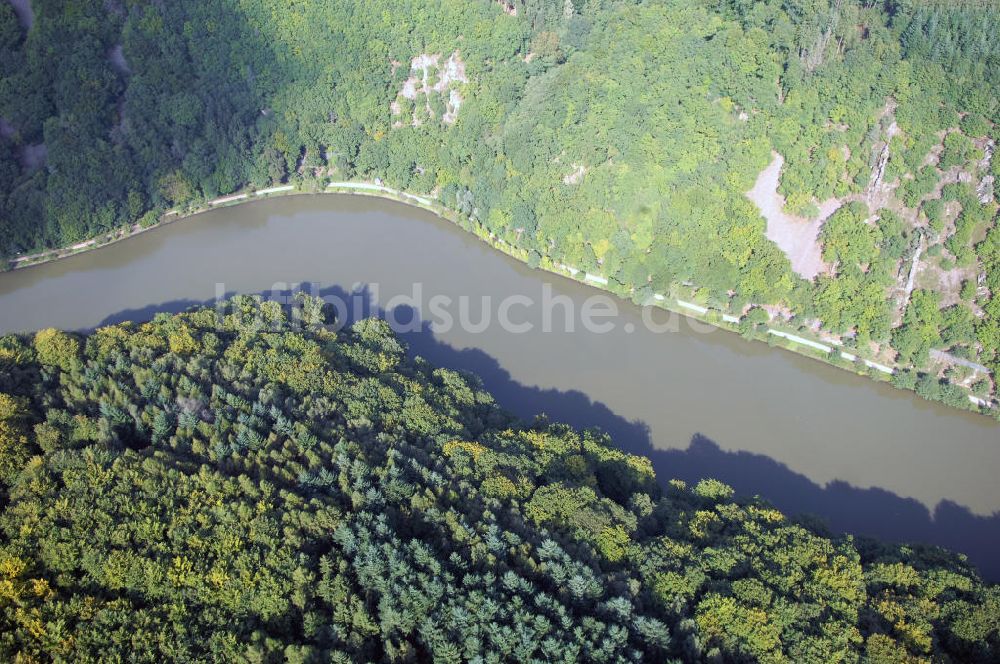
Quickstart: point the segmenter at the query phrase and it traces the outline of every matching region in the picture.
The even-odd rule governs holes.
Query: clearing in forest
[[[823,224],[842,204],[841,200],[833,198],[819,204],[820,214],[812,220],[790,214],[785,211],[785,198],[777,192],[784,158],[774,151],[772,162],[760,174],[754,186],[746,195],[760,210],[767,222],[766,234],[789,258],[793,270],[802,277],[811,280],[821,273],[829,272],[830,268],[822,259],[822,247],[818,239],[819,232]]]

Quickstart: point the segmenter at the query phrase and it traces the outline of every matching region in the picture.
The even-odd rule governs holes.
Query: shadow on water
[[[704,436],[695,435],[686,449],[656,449],[646,424],[625,419],[580,391],[563,391],[519,384],[493,357],[479,349],[457,349],[437,338],[429,322],[420,320],[416,311],[401,307],[388,312],[377,308],[367,291],[347,292],[335,286],[318,292],[325,299],[362,305],[349,307],[345,322],[372,315],[388,319],[414,355],[420,355],[433,364],[478,375],[500,405],[522,418],[530,419],[539,414],[581,428],[596,427],[608,433],[620,449],[651,458],[659,480],[680,479],[690,483],[709,477],[725,482],[743,496],[759,496],[789,515],[808,515],[817,517],[833,531],[867,535],[891,542],[933,544],[966,554],[987,580],[1000,582],[1000,512],[984,518],[951,501],[940,502],[932,512],[917,500],[901,497],[880,488],[858,488],[838,480],[823,487],[768,456],[742,451],[729,451]],[[181,300],[113,314],[101,324],[149,320],[159,313],[176,313],[213,303]],[[262,296],[287,302],[290,292],[265,292]]]

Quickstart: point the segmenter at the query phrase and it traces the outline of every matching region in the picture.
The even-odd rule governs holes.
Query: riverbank
[[[199,206],[190,207],[183,210],[167,210],[156,223],[144,226],[138,223],[65,247],[9,259],[9,269],[15,270],[33,267],[105,247],[134,237],[167,224],[177,222],[214,209],[276,196],[331,193],[358,193],[390,199],[424,208],[444,218],[448,218],[443,207],[436,204],[430,199],[376,184],[352,182],[334,182],[328,184],[326,189],[313,191],[298,189],[292,184],[234,194],[210,200]]]
[[[394,189],[378,183],[340,181],[312,189],[287,185],[235,193],[180,210],[171,210],[162,215],[157,223],[146,225],[135,224],[59,250],[53,250],[18,259],[15,269],[32,267],[114,244],[167,224],[171,224],[212,210],[275,197],[322,193],[349,194],[383,198],[423,209],[462,228],[493,248],[523,263],[529,263],[529,252],[514,246],[495,236],[477,222],[464,217],[432,198]],[[741,318],[702,304],[685,300],[680,292],[655,293],[639,304],[655,306],[784,350],[883,382],[888,381],[899,368],[858,356],[847,350],[820,340],[806,338],[797,330],[770,323],[745,326]],[[615,286],[608,278],[598,274],[591,274],[545,256],[534,267],[577,281],[627,300],[635,301],[634,293]],[[992,410],[992,405],[969,393],[967,410],[986,413]],[[956,402],[948,404],[962,408]]]

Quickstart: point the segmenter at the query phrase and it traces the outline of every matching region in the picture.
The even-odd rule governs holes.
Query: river
[[[720,330],[706,332],[681,319],[675,332],[653,332],[644,325],[640,308],[619,300],[609,333],[584,330],[578,312],[598,291],[571,280],[532,269],[493,250],[445,220],[399,203],[360,196],[327,195],[285,197],[211,211],[110,246],[55,262],[0,275],[0,333],[51,326],[83,330],[111,322],[148,319],[158,311],[175,311],[212,300],[218,292],[272,292],[306,281],[327,296],[365,291],[369,307],[403,311],[409,303],[390,300],[420,289],[415,308],[424,320],[402,335],[413,351],[440,365],[475,371],[504,406],[527,418],[541,412],[578,426],[598,425],[613,435],[618,446],[651,457],[661,480],[717,477],[744,495],[760,495],[790,514],[815,513],[833,528],[896,540],[939,544],[967,554],[989,578],[1000,581],[1000,425],[983,416],[957,411],[833,367]],[[427,303],[432,297],[471,298],[468,319],[479,323],[487,295],[495,323],[478,332],[456,325],[446,330]],[[500,302],[517,294],[507,311],[517,331],[495,324]],[[541,302],[556,297],[553,329],[545,331]],[[565,331],[565,308],[577,309],[575,333]],[[453,305],[448,311],[457,320],[462,308]],[[653,319],[661,323],[669,314],[660,311]]]

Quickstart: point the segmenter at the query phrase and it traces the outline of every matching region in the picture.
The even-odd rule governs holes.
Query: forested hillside
[[[0,653],[4,661],[441,661],[533,661],[992,662],[1000,653],[1000,588],[985,585],[961,559],[938,549],[891,546],[827,534],[789,520],[763,502],[734,502],[731,488],[710,479],[693,486],[653,476],[650,460],[618,452],[603,435],[542,421],[526,426],[500,411],[475,379],[410,358],[384,322],[367,319],[336,333],[325,327],[321,302],[301,298],[290,320],[278,304],[241,296],[223,307],[101,329],[86,338],[53,330],[0,339]]]
[[[987,401],[996,394],[992,377],[1000,363],[1000,247],[995,190],[1000,50],[1000,14],[991,1],[868,0],[371,0],[290,3],[277,0],[174,0],[170,2],[34,0],[30,30],[7,3],[0,4],[0,252],[8,256],[75,242],[129,224],[153,225],[167,209],[184,209],[239,189],[289,183],[314,190],[330,180],[381,180],[394,187],[435,196],[472,228],[493,234],[526,253],[530,264],[566,264],[608,278],[612,290],[642,302],[654,292],[673,294],[760,323],[760,306],[775,323],[855,350],[861,357],[901,366],[896,384],[967,406],[968,390]],[[776,153],[784,159],[778,189],[756,205],[746,196]]]

